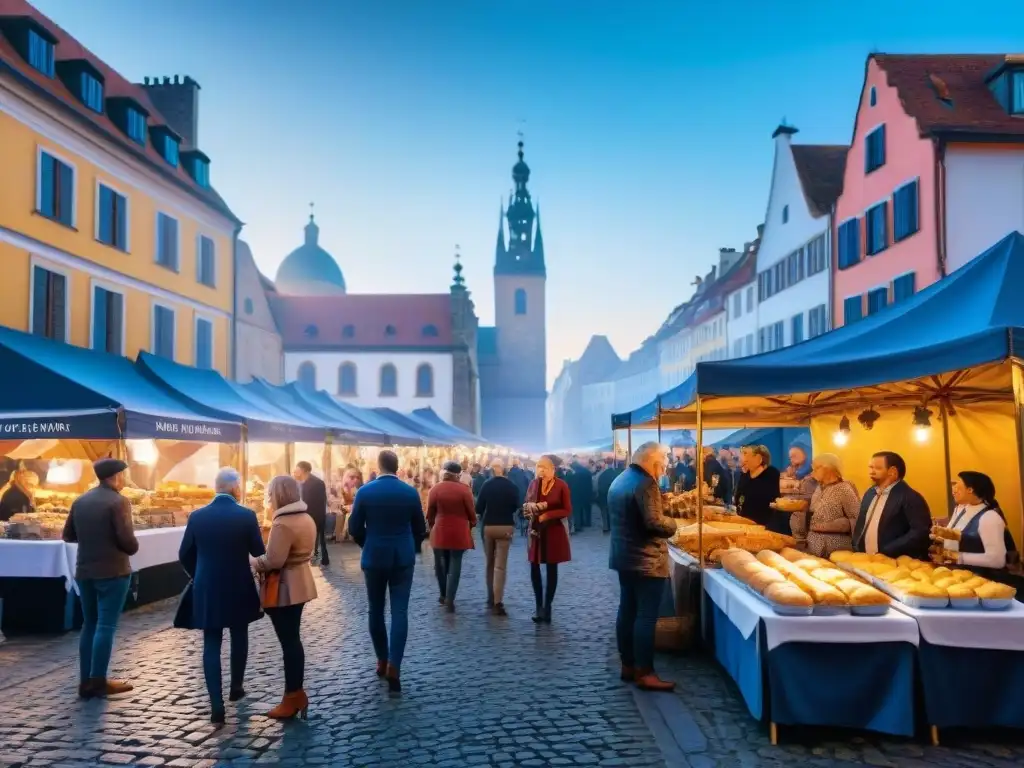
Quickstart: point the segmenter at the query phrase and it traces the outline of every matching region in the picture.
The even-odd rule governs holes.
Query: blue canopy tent
[[[387,435],[363,424],[341,411],[328,412],[309,403],[297,393],[294,387],[272,385],[262,379],[257,378],[246,384],[237,387],[271,405],[275,405],[288,412],[311,423],[323,424],[343,442],[366,445],[378,445],[387,440]]]
[[[453,445],[459,443],[452,436],[427,423],[421,421],[408,414],[404,414],[386,407],[377,407],[372,409],[391,421],[400,424],[407,429],[418,432],[424,435],[435,445]]]
[[[0,327],[0,368],[4,373],[0,394],[3,410],[0,414],[0,439],[85,439],[152,438],[226,443],[240,441],[241,424],[230,416],[202,406],[186,404],[146,378],[126,358],[95,351]]]
[[[345,420],[352,420],[381,435],[381,445],[388,444],[394,445],[417,446],[424,444],[423,438],[389,421],[374,411],[337,400],[324,390],[310,390],[293,382],[285,386],[293,395],[317,410],[327,413],[339,413]]]
[[[698,363],[694,374],[679,386],[633,412],[613,415],[613,428],[650,427],[657,423],[660,409],[662,428],[697,425],[696,404],[700,398],[702,426],[782,426],[807,423],[813,413],[842,412],[856,403],[867,405],[919,404],[930,399],[955,397],[960,402],[1009,399],[1013,391],[1011,367],[1007,363],[1024,342],[1024,305],[1020,302],[1018,285],[1024,284],[1024,235],[1014,232],[956,272],[909,298],[856,322],[789,348],[738,360]]]
[[[413,410],[409,415],[418,421],[437,428],[447,434],[451,434],[458,444],[470,446],[486,446],[491,444],[478,436],[446,422],[430,407]]]
[[[235,385],[227,381],[216,371],[193,368],[141,351],[134,367],[146,378],[191,407],[204,407],[246,424],[248,440],[255,442],[324,442],[327,428],[321,424],[313,424],[280,411],[271,405],[256,404],[239,394]]]
[[[748,445],[766,445],[773,458],[773,463],[777,466],[784,466],[789,449],[794,445],[800,444],[806,448],[810,448],[811,444],[810,430],[803,427],[795,428],[764,428],[742,429],[732,433],[722,439],[711,444],[715,449],[728,448],[736,448]]]

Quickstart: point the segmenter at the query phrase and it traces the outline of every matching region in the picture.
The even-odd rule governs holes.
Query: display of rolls
[[[825,606],[841,606],[849,604],[843,593],[833,586],[815,578],[802,568],[798,567],[777,553],[764,551],[758,554],[758,560],[774,568],[784,575],[787,579],[806,592],[813,600],[815,604]]]

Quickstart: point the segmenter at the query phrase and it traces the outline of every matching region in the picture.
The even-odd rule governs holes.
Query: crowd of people
[[[519,518],[523,519],[535,604],[534,623],[550,624],[560,565],[571,561],[571,533],[589,524],[580,504],[599,504],[605,533],[610,533],[609,567],[618,573],[620,592],[616,629],[622,679],[648,691],[672,691],[676,684],[661,679],[654,670],[654,638],[669,570],[667,543],[678,523],[663,514],[662,493],[670,485],[687,486],[693,457],[672,460],[659,443],[645,443],[635,451],[627,468],[544,456],[529,468],[493,456],[486,467],[445,462],[437,482],[420,489],[401,474],[397,454],[382,450],[373,479],[364,484],[349,470],[341,493],[350,494],[349,536],[360,546],[376,672],[394,694],[401,691],[400,673],[408,634],[408,612],[417,555],[426,541],[432,549],[440,606],[454,614],[465,551],[475,548],[473,531],[478,528],[485,555],[487,604],[495,616],[508,616],[504,602],[508,556]],[[265,504],[273,522],[265,542],[254,511],[242,506],[243,488],[238,472],[228,467],[217,474],[214,502],[190,515],[178,557],[192,579],[180,600],[174,626],[203,631],[203,667],[214,725],[226,722],[220,657],[225,629],[231,639],[229,701],[242,699],[248,654],[248,625],[268,615],[281,646],[285,683],[282,701],[266,714],[273,719],[305,718],[309,703],[304,687],[305,662],[301,634],[303,607],[318,596],[311,566],[319,549],[326,565],[327,486],[301,461],[290,476],[274,477],[267,486]],[[994,579],[1014,583],[1017,551],[987,474],[961,471],[950,491],[956,507],[949,519],[933,521],[925,498],[907,483],[905,459],[888,450],[874,454],[868,467],[872,486],[861,498],[834,453],[810,454],[803,445],[791,448],[785,470],[775,468],[765,445],[749,445],[728,456],[705,450],[703,474],[715,495],[747,519],[798,537],[802,547],[822,558],[842,549],[955,563]],[[78,543],[76,571],[84,619],[80,643],[80,697],[105,697],[133,690],[129,682],[107,678],[115,632],[131,579],[130,557],[138,550],[128,501],[122,494],[126,463],[109,457],[93,464],[99,485],[73,502],[63,539]],[[782,512],[774,502],[783,495],[807,502],[799,512]],[[384,617],[390,602],[390,628]]]

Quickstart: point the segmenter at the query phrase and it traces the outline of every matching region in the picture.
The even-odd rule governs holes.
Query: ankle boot
[[[631,666],[622,663],[620,671],[620,679],[624,682],[635,682],[636,678],[636,670]]]
[[[644,670],[637,670],[635,680],[637,687],[642,690],[657,692],[670,692],[674,691],[676,687],[676,683],[660,679],[652,668]]]
[[[274,719],[284,720],[293,718],[297,715],[303,720],[307,719],[308,702],[308,698],[302,689],[291,693],[285,693],[280,704],[279,704],[267,713],[267,717]]]
[[[376,664],[376,676],[383,679],[386,675],[388,664],[386,660],[378,660]]]
[[[551,621],[552,606],[549,601],[545,606],[543,612],[543,622],[550,625]]]
[[[78,688],[78,696],[83,699],[91,699],[94,695],[93,684],[91,680],[81,681]]]
[[[544,608],[541,604],[537,604],[535,611],[535,613],[531,618],[533,622],[539,624],[544,622],[545,618]]]
[[[229,701],[236,702],[242,699],[246,696],[246,690],[240,685],[236,686],[231,686],[229,690]]]
[[[386,677],[390,693],[401,693],[400,672],[399,668],[391,664],[387,664]]]
[[[101,698],[129,692],[133,690],[133,685],[125,681],[103,678],[93,678],[87,683],[91,688],[92,696]]]

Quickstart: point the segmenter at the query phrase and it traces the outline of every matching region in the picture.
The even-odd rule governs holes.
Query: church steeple
[[[505,212],[504,203],[502,202],[500,206],[496,250],[496,259],[502,258],[505,254],[506,250],[504,228],[504,222]]]
[[[509,233],[508,247],[498,251],[495,266],[495,274],[525,274],[544,275],[545,271],[542,248],[538,251],[534,245],[534,227],[535,213],[528,187],[531,171],[524,158],[524,145],[521,135],[517,145],[518,160],[512,168],[512,178],[514,185],[506,215]]]
[[[544,250],[541,226],[541,222],[539,202],[538,201],[536,208],[536,230],[533,251],[535,258],[539,260],[541,264],[543,264],[544,258]]]
[[[451,288],[452,292],[465,290],[465,279],[462,275],[463,267],[461,263],[461,255],[459,245],[455,245],[455,262],[453,268],[453,280]]]

